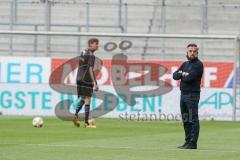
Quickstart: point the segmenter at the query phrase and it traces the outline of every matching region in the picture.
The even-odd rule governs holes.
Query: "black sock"
[[[76,109],[75,114],[77,116],[80,110],[81,110],[84,103],[84,100],[80,100]]]
[[[85,123],[88,124],[90,124],[88,122],[90,110],[90,105],[85,105]]]

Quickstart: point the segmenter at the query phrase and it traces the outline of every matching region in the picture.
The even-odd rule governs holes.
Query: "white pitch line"
[[[179,149],[175,148],[177,149],[172,148],[172,149],[154,148],[140,148],[124,146],[120,147],[114,146],[84,146],[85,147],[90,148],[110,149],[125,149],[140,150],[145,151],[143,150],[158,151],[158,152],[165,151],[189,151],[211,152],[217,152],[234,153],[239,153],[240,151],[240,150],[223,150],[205,149],[189,150]],[[62,144],[37,144],[19,143],[0,143],[0,147],[2,145],[17,145],[32,146],[36,146],[53,147],[83,147],[83,146],[81,145]]]

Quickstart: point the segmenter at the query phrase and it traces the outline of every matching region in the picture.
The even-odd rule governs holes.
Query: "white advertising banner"
[[[38,57],[34,58],[22,57],[0,57],[0,82],[3,83],[48,83],[50,73],[51,69],[51,59],[49,58],[42,58]]]
[[[0,57],[0,112],[5,115],[37,115],[56,116],[55,108],[58,103],[67,99],[75,101],[70,107],[70,112],[74,113],[74,110],[77,105],[77,99],[76,95],[61,93],[54,91],[49,85],[49,78],[52,72],[60,65],[67,61],[65,59],[49,58]],[[103,60],[102,74],[98,79],[102,93],[101,99],[94,97],[93,96],[91,108],[96,110],[101,103],[104,107],[100,109],[104,111],[103,117],[109,117],[130,120],[134,119],[141,120],[180,120],[180,99],[179,82],[173,80],[171,77],[172,71],[177,69],[181,62],[175,61],[158,61],[154,62],[155,66],[160,64],[164,66],[169,70],[158,78],[170,83],[174,87],[171,91],[162,95],[156,95],[146,96],[128,93],[117,94],[113,85],[110,72],[112,64],[110,60]],[[232,64],[219,62],[220,63],[205,62],[205,72],[203,78],[201,97],[199,104],[199,116],[201,119],[232,120],[232,115],[233,98],[232,95]],[[76,77],[76,68],[65,79],[64,83],[74,85]],[[136,100],[136,104],[129,106],[125,100],[132,101]],[[113,104],[111,100],[113,98],[118,100],[118,104]],[[138,65],[144,65],[144,63],[140,64],[141,61],[138,61]],[[141,89],[150,89],[146,87],[141,87]],[[225,69],[225,72],[219,72],[224,69]],[[113,107],[113,110],[109,109]]]
[[[180,120],[180,109],[179,105],[180,99],[180,93],[179,88],[175,88],[170,92],[161,96],[149,97],[139,97],[135,95],[126,95],[116,96],[113,87],[109,86],[100,86],[100,90],[104,90],[109,93],[113,93],[118,100],[118,104],[112,104],[111,99],[112,97],[107,94],[103,95],[103,99],[92,98],[92,109],[97,108],[102,103],[104,103],[105,117],[109,117],[130,120],[134,119],[143,120]],[[55,116],[54,108],[59,102],[67,99],[75,102],[71,105],[70,112],[73,112],[77,104],[77,97],[72,95],[59,93],[51,89],[48,84],[14,84],[6,83],[4,84],[0,84],[1,91],[0,92],[0,111],[5,115],[38,115]],[[232,109],[233,101],[231,89],[212,89],[203,89],[201,93],[201,98],[199,104],[199,115],[201,119],[231,120],[232,116]],[[132,97],[136,98],[136,103],[133,107],[128,105],[124,102],[123,97],[133,98]],[[114,105],[115,109],[108,113],[108,108],[113,106]]]

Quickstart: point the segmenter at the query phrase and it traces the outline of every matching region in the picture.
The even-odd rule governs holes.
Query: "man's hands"
[[[182,72],[182,70],[181,70],[177,72],[181,74],[182,74],[183,77],[185,77],[189,75],[189,73],[187,72]]]
[[[189,73],[187,72],[182,72],[182,76],[185,77],[189,75]]]

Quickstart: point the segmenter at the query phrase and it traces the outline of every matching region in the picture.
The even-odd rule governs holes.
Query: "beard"
[[[198,58],[193,55],[189,56],[188,55],[186,56],[189,61],[196,59],[196,58]]]

